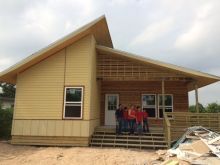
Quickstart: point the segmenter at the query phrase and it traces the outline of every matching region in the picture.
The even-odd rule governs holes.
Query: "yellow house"
[[[21,144],[87,146],[89,145],[91,137],[96,127],[115,124],[114,111],[120,102],[121,103],[128,106],[132,104],[140,105],[148,111],[150,123],[155,126],[159,126],[163,125],[163,112],[187,112],[188,108],[188,91],[194,90],[212,83],[219,81],[219,77],[189,69],[134,55],[129,53],[114,49],[105,17],[102,16],[61,39],[44,48],[4,71],[0,73],[0,80],[9,83],[16,84],[16,96],[15,100],[12,133],[12,144]],[[155,100],[152,104],[148,105],[148,99]],[[168,103],[161,100],[168,99]],[[197,100],[198,102],[198,93],[196,92]]]

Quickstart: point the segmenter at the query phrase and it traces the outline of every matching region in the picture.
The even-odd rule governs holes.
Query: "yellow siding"
[[[63,94],[64,74],[65,51],[63,50],[37,64],[25,71],[19,74],[17,80],[16,99],[15,108],[14,119],[62,119],[63,98]]]
[[[90,105],[90,119],[93,119],[90,122],[90,136],[93,132],[95,127],[99,125],[100,125],[100,85],[101,85],[99,81],[97,80],[96,79],[96,62],[97,56],[95,46],[95,40],[93,37],[92,43],[91,60],[91,88],[92,86],[90,96],[91,100]]]
[[[14,120],[13,122],[13,126],[14,128],[12,132],[12,135],[33,136],[65,136],[88,137],[90,136],[90,121],[78,120],[30,120],[24,120],[18,119],[20,120]]]
[[[100,114],[99,101],[99,89],[100,85],[96,80],[96,61],[95,40],[93,36],[89,35],[59,52],[41,62],[18,75],[15,109],[12,130],[12,135],[17,136],[53,136],[58,137],[62,136],[67,137],[71,136],[78,137],[89,137],[92,133],[94,129],[99,123],[99,112]],[[84,86],[84,92],[83,115],[83,120],[62,120],[63,112],[63,100],[64,86]]]
[[[90,119],[89,112],[90,99],[90,95],[91,81],[90,83],[91,77],[91,68],[90,70],[91,64],[91,60],[90,62],[91,57],[92,41],[92,36],[90,35],[86,37],[85,37],[76,43],[66,48],[66,64],[65,85],[68,86],[84,86],[84,104],[83,119],[87,119],[86,120]]]

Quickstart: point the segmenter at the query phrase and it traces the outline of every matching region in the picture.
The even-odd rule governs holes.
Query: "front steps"
[[[92,147],[108,147],[127,148],[146,149],[167,149],[167,143],[165,139],[164,134],[162,131],[156,130],[158,131],[153,130],[149,133],[145,133],[141,136],[135,135],[128,135],[128,133],[124,133],[123,135],[116,135],[115,130],[114,128],[102,127],[97,127],[94,132],[94,133],[91,138],[90,145]]]

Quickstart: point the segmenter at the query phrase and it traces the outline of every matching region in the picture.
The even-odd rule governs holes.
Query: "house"
[[[190,69],[127,53],[113,48],[112,42],[105,16],[102,16],[61,39],[42,49],[4,71],[0,75],[0,80],[9,83],[16,84],[16,90],[15,107],[13,119],[12,134],[12,144],[59,145],[88,146],[92,135],[96,127],[100,126],[115,125],[114,112],[119,103],[129,106],[130,104],[141,105],[149,114],[149,121],[152,126],[159,127],[163,127],[163,112],[188,112],[188,91],[196,90],[197,105],[198,103],[198,91],[197,89],[216,82],[220,80],[219,77]]]
[[[15,107],[14,106],[14,98],[4,97],[0,97],[0,105],[2,109],[7,109]]]

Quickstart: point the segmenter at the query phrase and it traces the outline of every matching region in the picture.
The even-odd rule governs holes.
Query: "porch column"
[[[197,83],[194,84],[195,92],[195,96],[196,108],[196,112],[199,113],[199,107],[198,94],[198,87]]]
[[[163,114],[165,111],[165,83],[163,78],[162,81],[162,102],[163,110]]]

